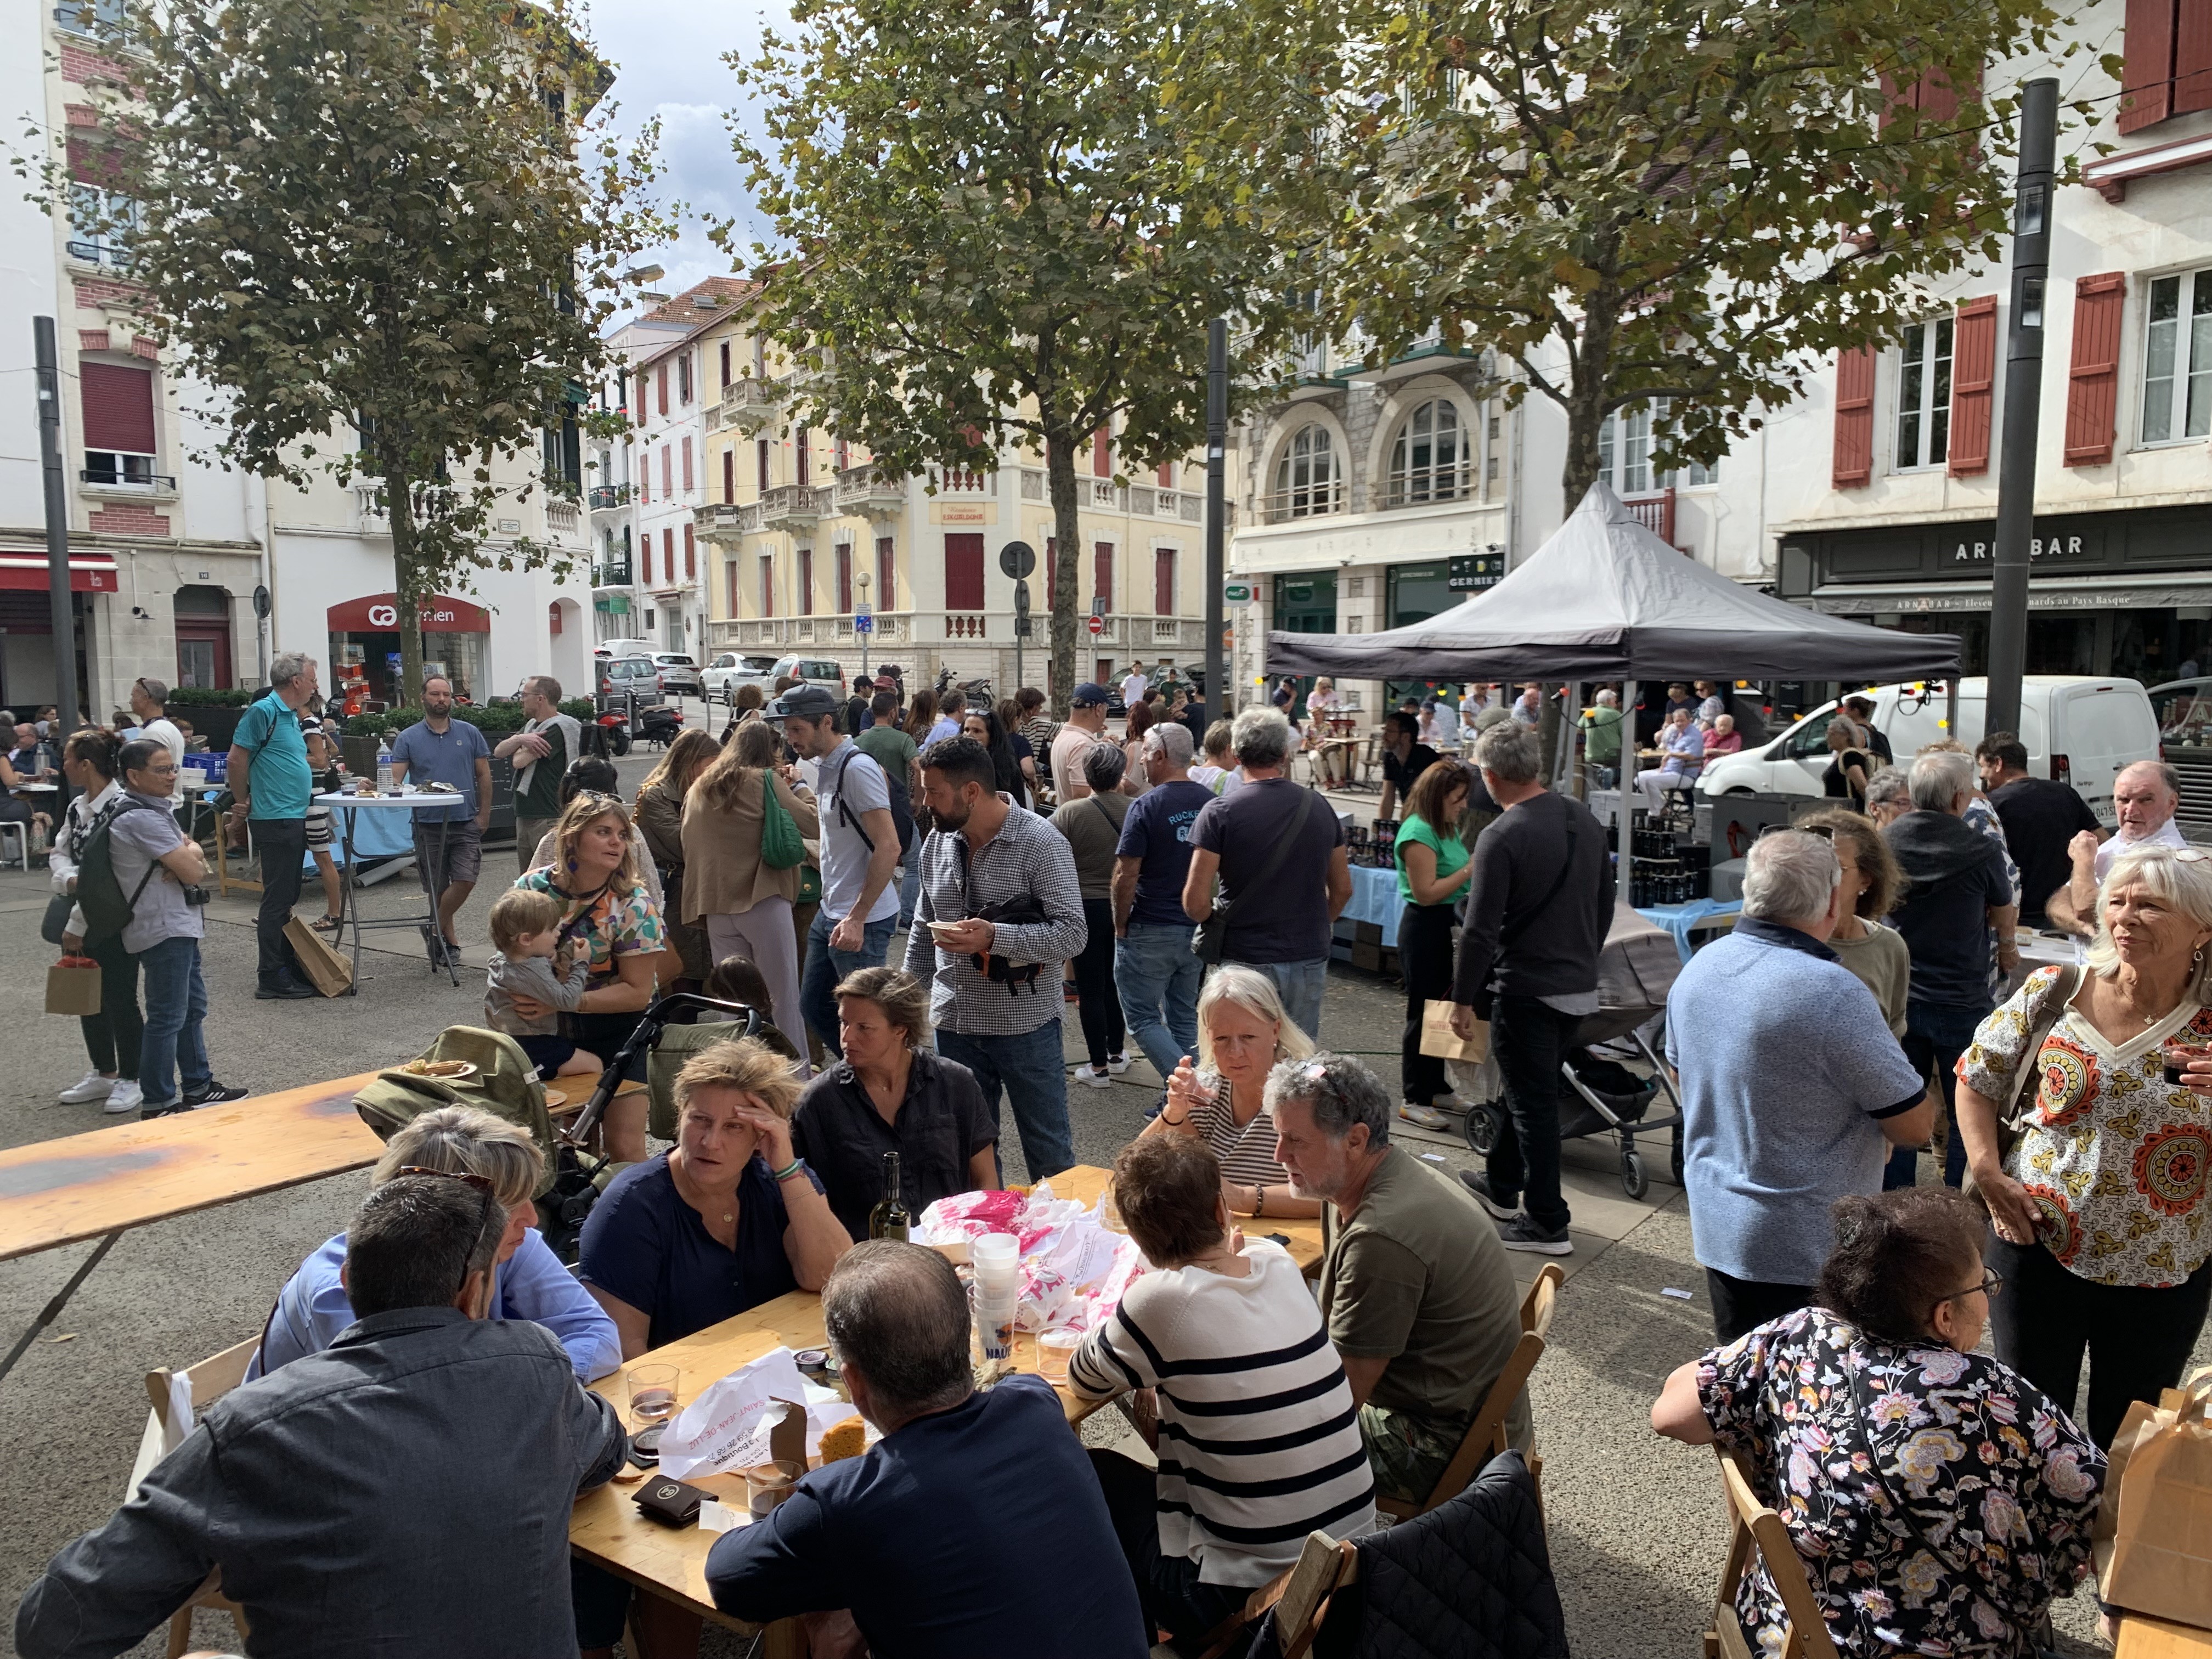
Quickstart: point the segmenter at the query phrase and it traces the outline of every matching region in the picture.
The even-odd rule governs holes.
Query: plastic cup
[[[2212,1050],[2193,1038],[2168,1038],[2161,1046],[2164,1080],[2170,1087],[2185,1085],[2187,1067],[2192,1060],[2207,1056]]]
[[[756,1520],[764,1517],[787,1498],[805,1471],[802,1466],[786,1461],[773,1461],[747,1468],[744,1473],[747,1488],[749,1514]]]
[[[1056,1383],[1067,1380],[1070,1360],[1075,1350],[1082,1345],[1085,1333],[1076,1329],[1047,1331],[1037,1337],[1038,1374],[1045,1379]]]
[[[1011,1234],[990,1233],[974,1239],[970,1244],[970,1263],[979,1276],[997,1272],[1012,1272],[1017,1267],[1018,1261],[1018,1240]]]

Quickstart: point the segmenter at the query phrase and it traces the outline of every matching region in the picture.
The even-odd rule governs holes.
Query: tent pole
[[[1638,683],[1631,678],[1624,683],[1622,695],[1622,739],[1617,771],[1616,846],[1617,896],[1629,893],[1632,872],[1632,811],[1631,799],[1637,755],[1635,738],[1635,714],[1638,695]]]
[[[1578,719],[1575,713],[1582,705],[1583,684],[1579,682],[1568,682],[1566,687],[1567,697],[1562,714],[1559,762],[1553,787],[1563,793],[1579,794],[1570,785],[1574,777]]]

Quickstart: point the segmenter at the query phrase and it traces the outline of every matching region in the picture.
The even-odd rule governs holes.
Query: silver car
[[[758,686],[765,696],[770,691],[777,659],[772,655],[724,652],[716,654],[700,676],[708,698],[726,704],[732,702],[737,689],[750,683]]]
[[[659,672],[661,688],[666,693],[705,696],[705,690],[696,659],[688,654],[678,653],[656,653],[652,659]]]

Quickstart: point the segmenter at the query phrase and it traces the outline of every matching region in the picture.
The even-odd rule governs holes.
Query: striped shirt
[[[1139,1388],[1157,1388],[1160,1420],[1156,1507],[1161,1553],[1198,1562],[1200,1583],[1259,1586],[1296,1561],[1308,1532],[1317,1529],[1342,1540],[1374,1526],[1373,1480],[1347,1380],[1296,1261],[1271,1241],[1251,1239],[1244,1248],[1250,1274],[1238,1279],[1194,1266],[1146,1273],[1132,1285],[1112,1319],[1090,1334],[1069,1366],[1072,1389],[1094,1401]]]
[[[1243,1185],[1282,1186],[1289,1183],[1287,1170],[1273,1159],[1277,1137],[1271,1115],[1263,1105],[1249,1122],[1239,1128],[1231,1105],[1231,1085],[1224,1080],[1213,1098],[1190,1113],[1191,1125],[1216,1156],[1226,1181]]]

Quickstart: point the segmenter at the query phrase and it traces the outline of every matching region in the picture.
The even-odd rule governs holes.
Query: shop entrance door
[[[173,601],[177,651],[176,685],[200,689],[228,689],[234,684],[231,641],[230,595],[222,589],[200,584],[178,588]]]

